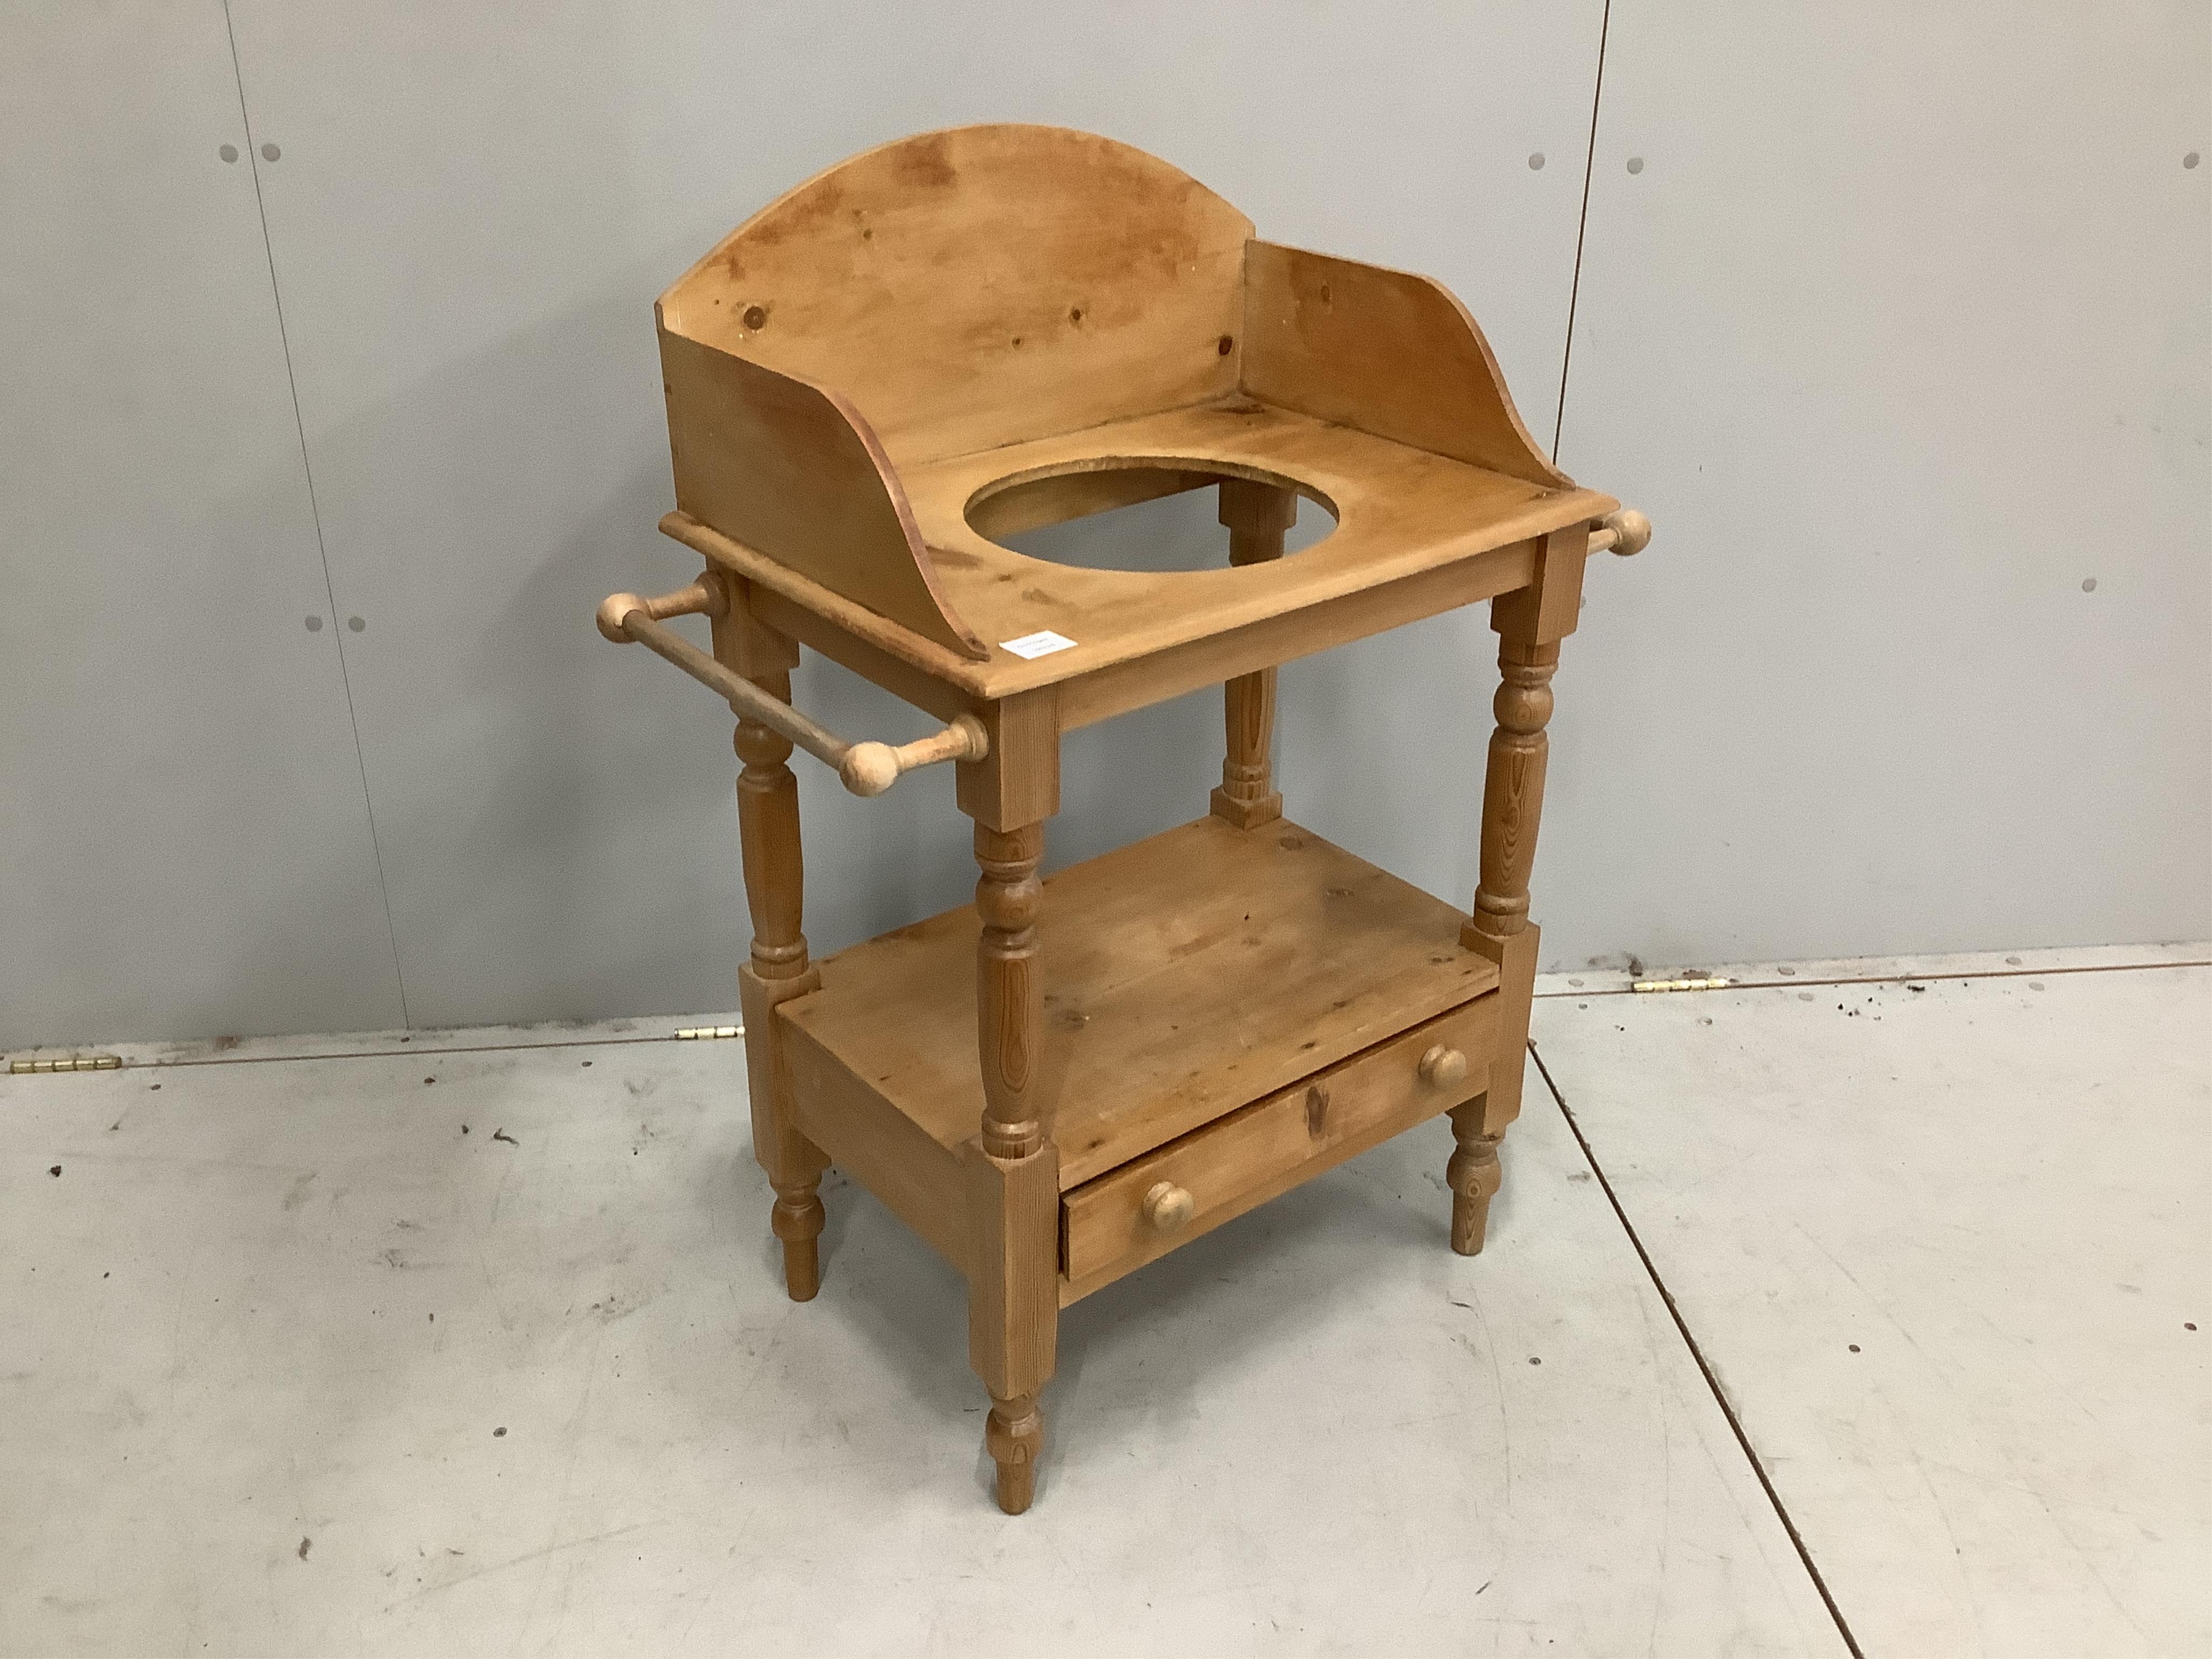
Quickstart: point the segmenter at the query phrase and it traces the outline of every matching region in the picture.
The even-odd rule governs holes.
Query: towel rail
[[[631,592],[617,592],[602,602],[596,615],[600,633],[612,641],[640,643],[725,698],[738,715],[769,726],[836,771],[848,791],[864,797],[884,793],[907,771],[946,761],[980,761],[989,754],[988,735],[980,720],[963,714],[941,730],[901,746],[872,740],[848,741],[738,675],[665,625],[665,617],[690,614],[721,615],[728,603],[719,584],[702,580],[672,592],[648,599]]]

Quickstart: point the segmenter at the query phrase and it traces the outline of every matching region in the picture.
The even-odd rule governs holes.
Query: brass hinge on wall
[[[1707,990],[1725,988],[1733,983],[1729,978],[1716,976],[1705,976],[1664,980],[1647,980],[1632,981],[1632,989],[1637,993],[1662,993]]]
[[[9,1063],[10,1075],[118,1070],[122,1063],[119,1054],[99,1054],[13,1060]]]
[[[674,1036],[678,1040],[711,1040],[737,1037],[744,1036],[744,1027],[740,1025],[721,1025],[677,1029]]]

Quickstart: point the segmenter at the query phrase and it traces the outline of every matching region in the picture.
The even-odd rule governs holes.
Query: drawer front
[[[1062,1304],[1066,1304],[1221,1223],[1410,1127],[1484,1093],[1497,1031],[1498,996],[1493,992],[1218,1121],[1065,1194],[1062,1201]],[[1440,1077],[1424,1075],[1423,1057],[1438,1047],[1464,1057],[1464,1074],[1452,1081],[1448,1060]]]

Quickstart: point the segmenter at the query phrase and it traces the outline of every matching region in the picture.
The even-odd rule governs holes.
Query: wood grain
[[[1480,877],[1471,914],[1462,933],[1462,942],[1498,964],[1504,1006],[1500,1039],[1517,1055],[1525,1047],[1540,935],[1529,921],[1529,895],[1548,754],[1547,725],[1554,708],[1551,684],[1559,656],[1559,644],[1530,638],[1541,630],[1546,612],[1540,602],[1508,606],[1493,605],[1493,626],[1500,629],[1500,684],[1492,701],[1497,726],[1489,745],[1480,840]],[[1485,1109],[1486,1132],[1498,1133],[1518,1115],[1524,1067],[1517,1061],[1496,1066]]]
[[[1238,828],[1248,830],[1281,817],[1282,799],[1272,785],[1272,755],[1277,675],[1273,665],[1229,678],[1224,688],[1225,750],[1221,784],[1212,793],[1212,812]],[[1221,483],[1218,517],[1231,532],[1230,565],[1237,569],[1282,557],[1285,532],[1297,521],[1297,501],[1296,492],[1239,477]]]
[[[1420,1075],[1419,1059],[1428,1048],[1443,1043],[1470,1054],[1489,1054],[1493,1043],[1498,998],[1490,994],[1069,1191],[1063,1196],[1063,1306],[1402,1130],[1459,1106],[1484,1086],[1479,1072],[1441,1089]],[[1189,1194],[1192,1212],[1172,1233],[1158,1230],[1147,1212],[1146,1200],[1155,1186],[1166,1183]],[[1319,1090],[1326,1109],[1316,1115],[1311,1096]]]
[[[988,654],[949,605],[901,483],[864,421],[837,391],[809,384],[664,329],[661,333],[662,364],[678,510],[750,546],[888,621],[967,659]]]
[[[906,469],[901,477],[950,603],[989,645],[1048,628],[1077,642],[1075,648],[1027,662],[995,649],[988,664],[969,670],[979,684],[1023,685],[1056,680],[1578,524],[1585,528],[1618,503],[1590,492],[1530,481],[1236,393],[1211,402],[1154,412]],[[1211,472],[1293,490],[1333,512],[1337,526],[1325,539],[1291,557],[1216,569],[1160,573],[1077,568],[1022,555],[989,541],[965,516],[977,495],[1018,482],[1074,472],[1133,469]]]
[[[1042,687],[1056,693],[1058,729],[1073,730],[1265,666],[1291,660],[1526,585],[1534,568],[1534,547],[1522,541],[1376,585],[1352,589],[1306,608],[1279,613]],[[949,719],[981,705],[948,653],[938,654],[934,668],[920,667],[892,647],[921,644],[912,635],[892,640],[888,626],[815,586],[803,602],[787,598],[781,587],[797,580],[738,545],[672,514],[663,528],[714,557],[726,570],[766,572],[766,580],[748,582],[754,612],[772,625],[933,714]]]
[[[1037,925],[1043,892],[1036,874],[1043,850],[1043,831],[1039,823],[1002,832],[979,823],[975,830],[975,855],[980,869],[974,908],[980,922],[975,945],[975,1029],[983,1097],[981,1127],[984,1152],[996,1159],[1019,1159],[1036,1151],[1048,1137],[1036,1083],[1042,1050],[1042,984],[1037,965]]]
[[[739,994],[746,1034],[747,1079],[755,1154],[776,1194],[770,1229],[781,1243],[788,1295],[795,1301],[811,1300],[820,1286],[818,1239],[825,1221],[817,1188],[827,1159],[799,1127],[784,1030],[774,1017],[776,1006],[813,992],[820,983],[802,930],[803,872],[796,782],[787,765],[791,742],[757,720],[739,720],[732,740],[742,765],[737,787],[744,877],[754,931],[749,961],[739,971]],[[796,649],[789,641],[761,626],[725,585],[711,624],[715,659],[778,701],[788,702]]]
[[[973,1184],[969,1202],[975,1241],[969,1272],[970,1362],[993,1401],[985,1425],[985,1448],[994,1460],[997,1502],[1009,1514],[1021,1513],[1030,1503],[1044,1431],[1036,1397],[1055,1368],[1058,1314],[1057,1236],[1060,1182],[1055,1151],[1048,1140],[1018,1159],[992,1157],[979,1139],[966,1146]]]
[[[841,629],[980,701],[1077,678],[1273,618],[1286,617],[1422,574],[1461,566],[1570,526],[1586,526],[1619,503],[1583,489],[1550,489],[1304,415],[1237,398],[1115,422],[1111,428],[1066,434],[912,469],[901,475],[939,586],[962,621],[992,648],[981,662],[896,623],[740,539],[675,514],[661,527],[724,567],[815,612]],[[1302,494],[1332,503],[1339,523],[1324,540],[1296,556],[1242,568],[1150,574],[1082,568],[1028,557],[992,542],[966,521],[964,507],[981,489],[1004,479],[1097,468],[1101,458],[1297,483]],[[1027,661],[996,646],[1046,628],[1077,641],[1073,647]],[[1473,582],[1485,599],[1520,584]]]
[[[918,745],[849,744],[840,771],[857,793],[887,787],[903,764],[951,757],[980,869],[974,902],[813,963],[802,930],[797,805],[781,711],[739,695],[740,818],[756,943],[743,973],[757,1153],[770,1171],[791,1294],[814,1293],[823,1155],[833,1155],[968,1274],[971,1360],[991,1400],[983,1431],[1001,1509],[1018,1514],[1033,1500],[1060,1306],[1399,1130],[1449,1109],[1453,1247],[1480,1248],[1504,1128],[1516,1110],[1539,935],[1527,916],[1558,641],[1574,628],[1592,536],[1628,552],[1646,533],[1609,498],[1577,488],[1529,440],[1480,329],[1433,281],[1255,240],[1243,215],[1169,165],[1110,140],[1054,128],[994,125],[918,136],[846,161],[761,210],[668,289],[659,309],[679,508],[661,526],[710,561],[696,594],[611,601],[623,635],[659,603],[714,614],[716,658],[782,702],[801,640],[951,724]],[[1467,916],[1281,818],[1271,755],[1278,664],[1479,599],[1490,599],[1503,670],[1486,777],[1479,887]],[[1224,685],[1224,766],[1210,816],[1040,881],[1044,824],[1059,810],[1061,732],[1212,683]],[[1013,552],[995,538],[1207,484],[1219,487],[1227,568],[1176,574],[1069,567]],[[1316,547],[1284,556],[1301,497],[1337,520]],[[1006,647],[1048,630],[1062,642],[1034,657]]]
[[[1583,526],[1570,526],[1553,532],[1539,542],[1530,581],[1525,587],[1498,596],[1492,602],[1492,627],[1503,635],[1526,643],[1554,643],[1573,631],[1578,623],[1583,582],[1590,540]]]
[[[1245,269],[1246,347],[1242,386],[1258,398],[1540,485],[1567,488],[1572,483],[1548,460],[1521,422],[1487,341],[1458,299],[1433,279],[1255,240],[1248,245]]]
[[[1446,1183],[1452,1194],[1451,1245],[1455,1252],[1465,1255],[1479,1255],[1485,1243],[1490,1202],[1501,1186],[1502,1174],[1498,1152],[1502,1131],[1492,1132],[1486,1125],[1486,1102],[1480,1098],[1454,1108],[1450,1115],[1455,1146],[1447,1164]],[[1507,1064],[1519,1065],[1518,1053],[1504,1056]]]
[[[961,763],[957,769],[956,799],[960,810],[981,825],[1006,831],[1048,820],[1060,810],[1060,719],[1058,687],[1048,687],[978,705],[975,714],[986,731],[988,750],[981,761]]]
[[[844,1173],[864,1187],[956,1268],[966,1273],[971,1265],[974,1189],[963,1157],[941,1145],[902,1115],[885,1109],[878,1093],[787,1023],[781,1052],[794,1089],[794,1121],[801,1133]],[[763,1024],[774,1024],[772,1012],[763,1017]]]
[[[1505,641],[1499,648],[1501,683],[1492,702],[1497,725],[1489,745],[1480,841],[1480,878],[1469,924],[1472,948],[1498,945],[1528,926],[1530,885],[1549,749],[1546,726],[1554,707],[1550,684],[1559,657],[1556,644],[1523,644]]]
[[[1063,871],[1044,882],[1039,939],[1045,1048],[1034,1082],[1037,1115],[1053,1121],[1063,1182],[1073,1186],[1495,988],[1497,972],[1488,958],[1457,945],[1463,914],[1284,819],[1248,833],[1209,817]],[[823,962],[824,994],[784,1006],[778,1014],[950,1148],[974,1136],[985,1104],[975,1043],[974,966],[981,925],[972,905],[889,933]]]
[[[661,296],[664,325],[690,338],[841,391],[860,409],[898,467],[1219,395],[1237,386],[1244,251],[1253,227],[1239,211],[1167,162],[1100,136],[1048,126],[994,124],[917,135],[854,156],[790,191],[732,233]]]

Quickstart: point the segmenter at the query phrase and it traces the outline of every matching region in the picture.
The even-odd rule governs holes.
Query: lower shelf
[[[1495,989],[1496,967],[1457,943],[1465,914],[1285,820],[1243,831],[1210,816],[1068,869],[1046,881],[1038,945],[1046,1006],[1039,1101],[1053,1127],[1065,1191]],[[975,911],[969,905],[854,947],[821,963],[822,989],[779,1006],[805,1119],[809,1088],[837,1093],[848,1121],[890,1107],[901,1120],[866,1126],[889,1163],[934,1146],[951,1155],[978,1132],[983,1106],[975,1041]]]

